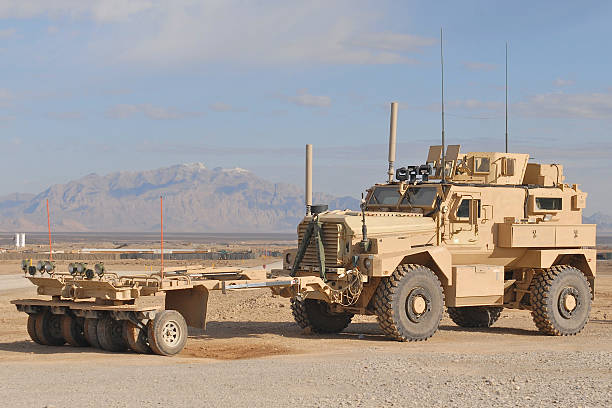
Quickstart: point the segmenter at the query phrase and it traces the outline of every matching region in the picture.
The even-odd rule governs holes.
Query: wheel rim
[[[558,309],[561,316],[567,319],[572,318],[581,307],[581,303],[578,290],[572,287],[565,287],[561,292],[558,301]]]
[[[180,328],[178,324],[174,321],[169,321],[164,324],[162,331],[162,340],[166,345],[171,346],[175,346],[179,343],[180,339]]]
[[[60,338],[62,337],[61,316],[59,315],[52,315],[54,316],[50,317],[48,325],[49,333],[52,337],[56,338]]]
[[[428,313],[431,309],[431,298],[425,289],[420,287],[412,290],[406,299],[405,306],[406,314],[411,321],[415,323],[419,323]]]

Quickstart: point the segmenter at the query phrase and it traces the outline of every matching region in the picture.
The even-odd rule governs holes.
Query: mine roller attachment
[[[62,316],[54,314],[49,310],[37,315],[35,326],[36,335],[41,344],[53,346],[61,346],[66,342],[63,336],[61,324]]]
[[[492,326],[499,318],[504,307],[492,306],[468,306],[466,307],[448,307],[447,309],[449,316],[453,322],[459,326],[469,328],[487,328]]]
[[[63,336],[68,344],[75,347],[84,347],[89,346],[89,343],[85,336],[84,331],[84,325],[83,318],[73,316],[66,314],[61,316],[61,324],[62,332]]]
[[[148,341],[151,348],[157,355],[171,356],[180,352],[184,347],[186,343],[188,335],[187,323],[181,314],[174,310],[164,310],[157,313],[153,321],[149,322],[148,327]]]
[[[590,286],[583,273],[574,267],[567,265],[558,265],[547,269],[535,276],[531,288],[530,300],[532,307],[532,317],[540,332],[550,335],[561,336],[574,335],[580,332],[587,323],[591,307],[592,295]]]
[[[398,266],[390,277],[382,279],[374,296],[374,307],[380,327],[387,336],[397,341],[419,341],[428,339],[437,331],[443,313],[444,303],[444,296],[440,282],[432,270],[422,265],[410,264],[404,264]]]
[[[338,333],[344,330],[351,322],[353,315],[352,313],[333,313],[329,311],[329,305],[324,301],[313,299],[305,299],[291,298],[291,308],[293,316],[297,324],[303,329],[309,328],[315,333],[326,334]]]

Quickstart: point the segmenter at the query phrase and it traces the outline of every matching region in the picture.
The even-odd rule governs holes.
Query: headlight
[[[96,263],[94,267],[95,273],[100,277],[102,277],[103,276],[105,272],[105,268],[103,263]]]

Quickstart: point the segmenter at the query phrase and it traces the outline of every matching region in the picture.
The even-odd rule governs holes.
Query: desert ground
[[[106,352],[92,348],[52,347],[38,345],[30,340],[26,331],[26,315],[16,311],[10,300],[35,295],[34,287],[7,284],[17,279],[18,263],[6,262],[0,269],[0,392],[5,407],[52,407],[217,406],[425,406],[513,406],[612,407],[612,261],[599,261],[595,300],[588,325],[580,335],[568,337],[549,337],[538,334],[527,311],[505,310],[495,326],[487,330],[459,328],[445,316],[438,332],[426,342],[398,343],[384,338],[373,317],[356,317],[346,331],[337,335],[323,336],[305,333],[294,323],[287,299],[275,297],[265,289],[232,292],[225,295],[213,291],[209,301],[208,327],[205,333],[192,332],[183,353],[174,357]],[[140,265],[130,264],[109,266],[129,270]]]

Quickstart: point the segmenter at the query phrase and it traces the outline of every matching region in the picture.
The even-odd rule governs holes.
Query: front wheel
[[[387,336],[398,341],[420,341],[425,340],[432,336],[437,330],[443,314],[444,302],[444,296],[440,282],[432,270],[422,265],[410,264],[404,264],[397,267],[391,276],[382,280],[379,285],[374,296],[374,307],[380,327]]]
[[[188,335],[188,330],[186,322],[182,315],[178,311],[172,310],[163,310],[156,315],[154,320],[148,324],[148,339],[149,345],[153,352],[159,355],[170,356],[177,354],[183,349],[186,343]]]
[[[305,299],[291,298],[291,307],[292,313],[297,324],[303,329],[309,328],[312,332],[322,334],[334,334],[343,331],[351,322],[353,314],[349,313],[334,313],[330,312],[328,304],[324,301],[313,299]]]
[[[535,324],[541,332],[550,335],[561,336],[574,335],[580,332],[587,323],[591,307],[591,288],[583,273],[574,267],[567,265],[558,265],[547,269],[535,277],[531,289],[530,297],[532,306],[532,316]]]

